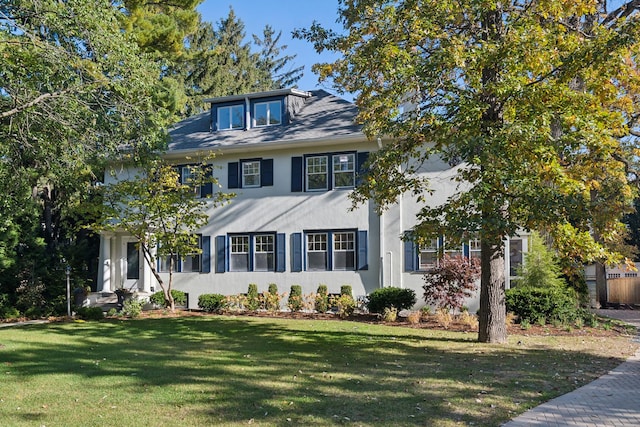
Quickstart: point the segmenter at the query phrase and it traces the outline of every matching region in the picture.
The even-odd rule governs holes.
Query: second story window
[[[244,107],[241,105],[232,105],[234,106],[217,107],[217,130],[240,129],[244,129]]]
[[[315,156],[306,158],[306,177],[307,191],[312,190],[325,190],[328,188],[327,177],[328,166],[327,161],[327,156]]]
[[[254,161],[247,161],[241,162],[242,168],[242,188],[253,187],[260,187],[260,168],[261,160],[256,160]]]
[[[278,125],[282,123],[282,105],[281,101],[272,101],[270,102],[255,103],[254,108],[254,115],[253,119],[255,127],[275,125]]]
[[[194,178],[195,173],[192,167],[186,166],[181,168],[181,182],[186,185],[192,185]],[[201,197],[201,187],[198,185],[193,185],[194,195],[199,198]]]
[[[354,187],[355,181],[355,155],[351,153],[349,154],[341,154],[333,156],[333,176],[334,188],[347,188]]]

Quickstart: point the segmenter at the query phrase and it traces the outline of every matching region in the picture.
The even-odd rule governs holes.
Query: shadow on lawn
[[[278,319],[254,319],[211,316],[32,326],[28,329],[45,329],[48,334],[60,334],[64,344],[39,343],[25,353],[0,353],[1,357],[25,377],[53,373],[69,373],[83,376],[89,385],[97,378],[135,378],[133,389],[125,391],[141,398],[159,388],[175,388],[183,391],[154,403],[187,407],[215,424],[256,422],[272,425],[323,425],[344,422],[398,425],[437,425],[459,421],[481,425],[497,425],[533,405],[574,388],[587,379],[592,366],[605,371],[623,361],[578,352],[530,348],[514,345],[497,346],[476,343],[474,334],[451,333],[399,328],[388,328],[351,322],[293,321]]]

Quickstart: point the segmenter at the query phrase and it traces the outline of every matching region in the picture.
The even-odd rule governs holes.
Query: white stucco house
[[[446,244],[446,238],[435,239],[429,247],[419,247],[400,238],[414,225],[419,206],[411,195],[402,196],[394,206],[379,217],[371,201],[352,211],[349,194],[357,183],[369,154],[377,150],[384,141],[369,140],[354,122],[357,111],[355,105],[321,90],[306,92],[294,88],[267,92],[207,99],[211,110],[177,123],[171,130],[167,158],[178,166],[185,164],[187,157],[211,150],[216,153],[214,173],[222,186],[221,191],[238,194],[227,206],[209,209],[210,222],[199,231],[203,254],[182,259],[174,277],[174,287],[189,294],[189,306],[195,307],[199,295],[207,293],[236,294],[246,292],[249,283],[256,283],[260,291],[266,290],[269,283],[276,283],[281,292],[288,291],[292,284],[301,285],[305,294],[315,292],[319,284],[327,284],[331,293],[339,291],[341,285],[351,285],[355,296],[365,295],[380,287],[389,286],[414,289],[420,302],[422,298],[422,272],[437,261],[436,253]],[[159,290],[148,266],[143,262],[133,239],[125,234],[106,233],[101,236],[100,267],[97,291],[108,293],[124,287],[144,294]],[[430,178],[436,191],[429,201],[441,204],[456,188],[451,179],[456,169],[435,159],[420,171]],[[507,275],[513,274],[527,248],[526,238],[516,238],[507,243],[510,253],[506,260]],[[479,242],[471,241],[460,247],[443,247],[446,251],[479,257]],[[477,298],[467,304],[471,310],[477,309]]]

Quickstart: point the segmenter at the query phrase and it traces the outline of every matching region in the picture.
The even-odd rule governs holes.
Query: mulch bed
[[[336,321],[345,320],[398,327],[421,329],[444,330],[458,332],[477,333],[478,329],[456,319],[446,326],[439,322],[436,315],[423,316],[419,323],[410,323],[405,317],[393,322],[384,322],[378,314],[360,313],[354,314],[346,319],[342,319],[338,316],[332,313],[287,312],[247,311],[224,312],[222,315],[249,317],[261,317]],[[508,335],[546,336],[605,336],[628,335],[632,332],[620,322],[610,322],[610,326],[606,328],[600,327],[590,327],[584,326],[580,328],[576,327],[532,324],[526,329],[515,323],[508,325]],[[141,318],[178,317],[201,316],[215,316],[221,314],[209,313],[199,310],[188,310],[176,309],[174,313],[164,310],[149,310],[142,313]],[[605,319],[601,319],[601,325],[608,321]]]

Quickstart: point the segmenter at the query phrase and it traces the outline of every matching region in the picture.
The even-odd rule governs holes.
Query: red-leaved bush
[[[424,274],[425,285],[423,286],[424,292],[424,299],[427,304],[433,305],[450,310],[455,309],[461,310],[463,306],[465,298],[472,296],[477,287],[476,282],[480,275],[480,264],[478,259],[459,256],[451,257],[446,255],[439,261],[439,265],[430,270]]]

